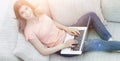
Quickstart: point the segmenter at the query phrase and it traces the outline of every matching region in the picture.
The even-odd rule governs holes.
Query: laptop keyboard
[[[77,47],[71,48],[73,51],[79,51],[81,43],[82,37],[83,39],[84,30],[78,30],[80,31],[80,35],[78,36],[74,36],[74,39],[78,41],[78,44],[74,45]]]

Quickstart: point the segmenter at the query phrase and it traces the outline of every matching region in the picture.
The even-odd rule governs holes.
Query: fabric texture
[[[16,45],[17,37],[17,24],[15,20],[10,18],[9,19],[8,21],[8,17],[6,20],[4,18],[3,22],[1,22],[0,23],[2,23],[2,27],[1,25],[0,32],[0,61],[19,61],[19,60],[16,56],[15,57],[13,53],[12,55],[12,53]]]
[[[35,39],[36,39],[36,38],[40,40],[40,42],[44,44],[45,46],[49,47],[53,47],[63,42],[65,38],[66,34],[66,32],[65,31],[60,29],[56,26],[54,21],[45,14],[41,16],[38,21],[34,22],[35,23],[31,25],[30,23],[30,25],[26,25],[25,32],[24,31],[26,39],[26,40]]]
[[[2,28],[0,31],[0,44],[1,42],[0,47],[0,52],[12,52],[16,45],[17,37],[17,24],[15,20],[9,18],[9,20],[4,20]]]
[[[119,17],[120,13],[120,0],[101,0],[101,4],[104,16],[104,17],[107,21],[120,22],[120,15]]]
[[[27,41],[25,41],[24,36],[22,34],[18,34],[18,38],[16,47],[13,52],[15,55],[25,61],[41,61],[39,60],[44,61],[49,61],[49,56],[42,56],[31,44]]]
[[[50,9],[52,15],[54,20],[56,20],[65,25],[71,25],[75,23],[76,23],[76,22],[80,17],[89,12],[95,12],[100,18],[103,23],[107,23],[106,22],[103,17],[100,6],[100,0],[48,0],[48,2]]]

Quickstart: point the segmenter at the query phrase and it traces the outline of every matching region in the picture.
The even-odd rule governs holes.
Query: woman
[[[66,36],[67,33],[71,35],[78,35],[81,33],[76,29],[69,28],[65,26],[60,24],[57,22],[53,20],[43,12],[32,5],[26,1],[24,0],[20,0],[18,1],[14,4],[14,11],[19,24],[18,27],[19,25],[19,31],[25,36],[26,40],[30,42],[40,53],[40,54],[45,55],[49,55],[57,52],[61,50],[62,49],[69,47],[76,47],[73,45],[79,43],[76,40],[72,39],[71,39],[65,43],[62,42],[65,40]],[[85,26],[87,24],[88,20],[89,17],[90,19],[90,25],[88,26],[93,26],[93,27],[97,32],[103,40],[102,41],[100,40],[95,39],[90,41],[86,41],[84,47],[83,51],[85,52],[90,51],[110,51],[119,50],[120,48],[120,47],[117,46],[120,45],[120,41],[119,43],[114,41],[106,41],[108,40],[112,37],[110,33],[107,30],[100,20],[98,16],[94,13],[89,13],[85,15],[79,19],[77,23],[72,25],[73,26]],[[114,47],[111,47],[112,46]]]

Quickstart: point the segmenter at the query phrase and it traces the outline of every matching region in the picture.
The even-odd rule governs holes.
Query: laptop
[[[88,22],[85,26],[79,27],[69,27],[72,28],[77,28],[79,30],[80,34],[79,36],[72,36],[69,34],[67,34],[64,42],[68,41],[70,39],[74,39],[78,41],[78,45],[77,43],[76,47],[72,48],[68,48],[62,49],[60,53],[63,54],[65,54],[70,55],[68,54],[73,55],[81,55],[83,50],[84,43],[86,38],[89,25],[90,19],[90,17]]]

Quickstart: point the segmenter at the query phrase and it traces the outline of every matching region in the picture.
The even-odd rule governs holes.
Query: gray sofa
[[[120,33],[119,35],[120,29],[119,30],[120,22],[120,0],[86,0],[52,0],[33,0],[35,1],[40,1],[40,3],[44,2],[45,3],[44,7],[42,7],[47,13],[49,16],[51,13],[52,18],[65,25],[69,26],[71,24],[75,23],[78,18],[82,13],[82,15],[90,11],[91,10],[98,14],[102,21],[113,36],[114,40],[116,40],[120,41]],[[24,38],[25,37],[20,36],[17,26],[17,21],[13,18],[15,18],[12,8],[13,4],[15,1],[16,0],[4,0],[0,2],[2,5],[0,7],[1,11],[0,18],[0,61],[33,61],[37,61],[39,60],[34,60],[27,58],[30,60],[26,60],[17,55],[18,54],[13,51],[15,50],[19,40],[20,42],[21,40],[25,41]],[[88,52],[79,56],[73,57],[63,57],[56,54],[53,54],[49,56],[49,61],[120,61],[120,53],[114,52]],[[88,39],[92,39],[96,38],[100,39],[100,38],[94,30],[92,29],[93,30],[89,30],[88,37]],[[41,57],[39,57],[40,60],[38,61],[45,61],[41,59]],[[31,45],[33,50],[35,50],[33,46]],[[45,9],[50,9],[50,11],[49,11]],[[46,4],[47,1],[47,6]],[[25,42],[28,43],[30,42]],[[39,53],[34,53],[37,54]],[[4,9],[3,7],[4,5]],[[26,51],[25,53],[27,53]],[[22,54],[21,52],[20,54]],[[99,6],[96,6],[97,5]],[[93,7],[94,6],[96,7]],[[81,10],[82,9],[84,10]],[[82,12],[79,12],[80,11]]]

